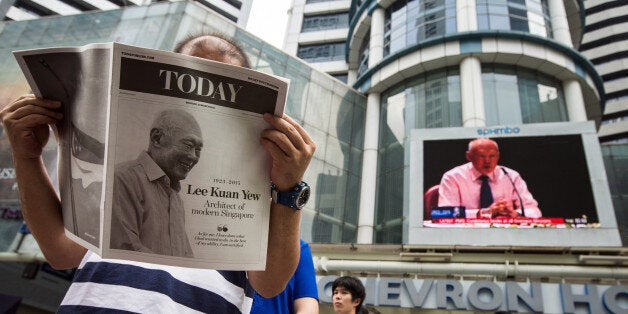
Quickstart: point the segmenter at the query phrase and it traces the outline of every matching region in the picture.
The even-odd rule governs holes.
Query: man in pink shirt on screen
[[[538,218],[542,216],[538,203],[533,197],[519,173],[509,168],[498,165],[500,155],[498,146],[496,142],[487,138],[480,138],[470,141],[466,156],[468,163],[455,167],[444,174],[440,182],[438,206],[462,206],[466,208],[465,213],[467,218],[520,217]]]

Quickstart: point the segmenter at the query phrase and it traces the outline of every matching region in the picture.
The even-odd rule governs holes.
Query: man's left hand
[[[261,133],[261,143],[270,154],[272,158],[271,180],[276,185],[278,190],[283,192],[292,189],[295,185],[301,181],[317,146],[307,132],[296,122],[285,114],[281,117],[277,117],[267,113],[262,117],[274,128],[265,130]]]

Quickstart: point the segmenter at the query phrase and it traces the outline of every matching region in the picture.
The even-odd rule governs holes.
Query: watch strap
[[[310,187],[306,182],[302,181],[292,189],[288,191],[284,192],[278,191],[275,184],[271,182],[271,197],[272,201],[278,204],[282,205],[298,210],[302,209],[305,204],[309,198]]]

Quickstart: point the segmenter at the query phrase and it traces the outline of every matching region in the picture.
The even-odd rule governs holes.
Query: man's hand
[[[508,217],[513,218],[519,216],[519,213],[515,209],[513,203],[515,202],[512,200],[502,198],[492,204],[490,207],[492,213],[492,217]]]
[[[301,211],[296,210],[273,202],[271,206],[269,228],[266,270],[262,271],[249,271],[248,276],[250,283],[259,294],[267,298],[272,297],[284,290],[287,283],[297,267],[300,254],[300,223]],[[260,140],[262,144],[272,157],[271,179],[279,191],[288,191],[301,181],[308,165],[315,150],[315,143],[306,131],[298,124],[288,116],[276,117],[270,114],[265,114],[263,119],[273,127],[263,131]]]
[[[61,102],[39,99],[30,93],[22,96],[3,108],[0,112],[0,118],[4,126],[13,149],[13,155],[14,159],[32,159],[39,158],[49,138],[49,125],[56,124],[63,116],[59,111],[55,111],[61,107]]]
[[[288,116],[277,117],[270,114],[264,114],[264,120],[270,124],[275,129],[268,129],[263,131],[261,137],[261,143],[271,155],[272,159],[271,179],[279,191],[288,191],[301,181],[313,154],[316,148],[315,143],[309,135],[301,126]]]
[[[62,114],[56,111],[61,107],[60,102],[38,99],[33,95],[24,95],[0,110],[0,117],[11,143],[16,177],[24,218],[33,235],[37,241],[48,262],[55,268],[62,269],[77,267],[87,250],[71,240],[65,235],[60,202],[53,185],[48,176],[41,158],[41,153],[49,138],[49,125],[55,124],[62,118]]]

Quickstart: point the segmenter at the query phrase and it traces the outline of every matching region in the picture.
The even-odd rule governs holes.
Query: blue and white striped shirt
[[[79,266],[73,282],[59,308],[57,313],[98,313],[102,312],[157,313],[249,313],[252,305],[253,290],[248,281],[244,271],[220,271],[204,269],[186,268],[120,260],[102,259],[96,254],[88,252]]]

